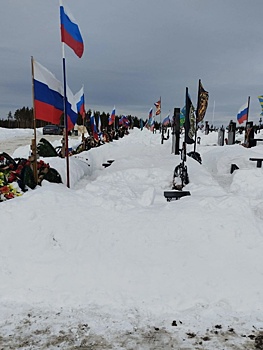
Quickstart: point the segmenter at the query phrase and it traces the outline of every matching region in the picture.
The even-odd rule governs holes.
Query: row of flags
[[[65,78],[63,84],[46,68],[38,62],[32,58],[32,71],[34,91],[34,102],[35,118],[55,124],[60,124],[61,114],[66,111],[67,117],[65,120],[70,130],[76,122],[79,113],[84,116],[85,110],[84,92],[83,86],[75,96],[65,82]],[[71,48],[79,58],[82,57],[84,50],[84,43],[79,28],[70,12],[60,3],[60,19],[61,41]],[[63,53],[63,60],[64,58],[64,51]]]
[[[32,59],[32,63],[34,94],[34,100],[35,118],[41,120],[49,122],[57,125],[61,123],[61,116],[65,109],[67,114],[66,125],[68,130],[72,129],[76,123],[79,113],[84,120],[86,114],[85,110],[84,87],[82,86],[80,90],[74,95],[68,85],[66,85],[66,89],[61,82],[46,68],[34,59]],[[69,11],[61,3],[60,8],[60,19],[61,41],[69,46],[80,59],[82,57],[84,50],[84,43],[78,26]],[[114,125],[115,121],[115,105],[109,118],[109,125]],[[121,119],[121,123],[126,126],[127,122],[124,116]],[[93,129],[96,136],[96,131],[93,124]],[[66,106],[63,104],[66,99]]]
[[[62,113],[64,112],[64,92],[63,85],[51,72],[33,58],[33,75],[34,99],[35,119],[41,120],[49,122],[53,124],[59,125]],[[83,88],[82,88],[74,95],[68,85],[66,87],[66,103],[67,119],[68,129],[72,129],[77,121],[78,113],[85,115],[85,107]]]
[[[203,120],[208,106],[209,93],[205,90],[200,80],[199,79],[198,90],[198,95],[197,106],[196,110],[193,104],[187,87],[186,89],[185,106],[181,109],[180,114],[180,127],[185,127],[185,142],[190,144],[195,142],[194,137],[196,133],[197,128],[197,124]],[[149,109],[148,119],[146,125],[147,129],[153,130],[154,126],[154,121],[153,108]],[[156,108],[155,115],[161,115],[161,97],[154,105]],[[171,121],[170,114],[169,114],[162,120],[162,125],[165,126],[172,122]]]
[[[90,117],[90,123],[92,134],[95,140],[97,140],[102,139],[103,135],[102,125],[101,121],[101,117],[99,114],[97,117],[97,123],[94,112],[93,110]],[[122,126],[127,127],[130,125],[130,121],[126,116],[122,115],[118,120],[118,125],[115,125],[114,124],[114,128],[118,129],[119,126]],[[115,124],[115,106],[111,114],[108,119],[108,123],[113,122]],[[113,124],[108,124],[111,125]]]
[[[79,113],[84,117],[85,113],[84,88],[83,87],[74,95],[70,89],[66,81],[66,69],[64,43],[80,58],[82,57],[84,50],[84,44],[79,27],[69,9],[64,7],[61,0],[60,1],[60,28],[62,48],[63,70],[63,84],[46,68],[38,62],[32,58],[31,61],[32,71],[34,111],[34,118],[46,121],[57,125],[61,123],[61,117],[64,112],[65,136],[65,154],[67,162],[67,185],[69,188],[68,134],[68,130],[74,127]],[[36,173],[34,169],[34,175]]]

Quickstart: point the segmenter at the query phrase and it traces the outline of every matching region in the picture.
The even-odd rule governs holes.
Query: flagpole
[[[215,101],[214,99],[213,111],[212,124],[214,127],[214,121],[215,107]]]
[[[37,163],[37,153],[36,134],[36,125],[35,106],[34,85],[34,71],[33,56],[31,56],[31,63],[32,81],[32,90],[33,108],[33,122],[34,134],[34,138],[32,141],[31,150],[32,148],[33,160],[33,170],[34,178],[37,185],[38,182]]]
[[[248,121],[249,114],[250,102],[250,96],[248,96],[248,108],[247,121]]]
[[[84,105],[83,109],[83,113],[82,117],[83,121],[82,136],[82,148],[84,152],[85,148],[85,141],[84,143],[85,138],[84,133],[85,135],[84,130],[86,126],[85,125],[86,119],[85,121],[86,117],[85,101],[84,87],[84,83],[82,86],[83,92],[83,105]]]
[[[185,123],[184,127],[185,129],[185,140],[184,140],[186,143],[186,136],[187,138],[186,131],[186,130],[187,129],[189,129],[189,126],[187,126],[187,128],[186,128],[186,122],[188,123],[187,118],[188,115],[189,117],[189,109],[188,94],[188,87],[186,87],[185,103],[185,120],[184,125]]]
[[[84,111],[82,116],[83,122],[83,126],[84,126],[85,116],[85,100],[84,95],[85,97],[84,92],[84,84],[82,84],[83,93],[83,97]],[[83,127],[83,132],[84,130],[84,129]]]
[[[244,143],[246,143],[247,142],[249,146],[249,137],[250,129],[248,132],[248,123],[247,125],[249,116],[250,98],[250,96],[248,96],[248,102],[247,113],[247,117],[245,129],[245,134]]]
[[[67,103],[66,84],[66,70],[65,53],[65,49],[64,42],[62,42],[62,57],[63,75],[64,95],[64,123],[65,127],[64,132],[65,152],[66,162],[66,171],[67,185],[68,189],[70,187],[69,170],[69,163],[68,144],[68,131],[67,112]],[[59,0],[60,7],[61,6],[63,6],[63,4],[62,0]]]
[[[200,89],[201,79],[199,79],[198,88],[197,106],[196,112],[196,116],[195,131],[195,137],[194,148],[194,152],[196,151],[197,137],[197,131],[199,116],[200,100],[199,95],[200,97]]]
[[[113,126],[114,132],[116,129],[116,121],[115,123],[116,112],[115,105],[114,108],[115,114]]]
[[[161,128],[162,130],[161,117],[161,113],[162,109],[161,104],[161,95],[160,98],[160,133],[162,132]]]

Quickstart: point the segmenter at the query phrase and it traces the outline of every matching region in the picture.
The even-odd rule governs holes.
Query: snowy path
[[[8,228],[8,232],[0,232],[2,244],[0,250],[1,301],[0,306],[0,349],[17,350],[93,349],[138,350],[167,350],[262,349],[262,276],[262,200],[263,186],[260,181],[262,173],[248,164],[246,150],[238,148],[199,147],[203,160],[202,165],[192,159],[187,159],[190,180],[189,189],[192,197],[167,203],[162,194],[170,185],[173,170],[180,157],[171,156],[168,142],[160,148],[160,140],[148,133],[137,132],[123,139],[89,151],[71,159],[71,178],[73,185],[69,191],[65,186],[46,183],[35,191],[29,191],[18,200],[2,203],[1,226]],[[63,162],[59,171],[65,171],[65,160],[48,158],[56,168]],[[231,175],[229,166],[233,161],[240,166],[240,170]],[[104,169],[101,164],[108,159],[116,159],[109,168]],[[10,147],[16,148],[21,141],[19,137]]]

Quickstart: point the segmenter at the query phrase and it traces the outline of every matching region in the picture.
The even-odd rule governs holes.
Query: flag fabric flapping
[[[34,99],[35,117],[36,119],[46,121],[55,124],[60,125],[60,120],[64,110],[63,97],[63,88],[62,84],[52,73],[39,63],[33,59],[33,71]]]
[[[128,126],[130,123],[129,119],[124,115],[122,115],[122,116],[119,120],[119,125],[126,126]]]
[[[84,120],[85,116],[85,106],[84,91],[83,86],[75,95],[76,104],[77,108],[77,112],[81,115]]]
[[[153,126],[151,125],[154,125],[153,110],[153,108],[151,108],[148,113],[148,120],[145,126],[145,127],[149,129]]]
[[[90,117],[91,131],[92,129],[93,138],[98,141],[99,140],[97,128],[94,114],[94,111],[92,111],[92,113]]]
[[[99,114],[98,119],[98,126],[97,130],[98,128],[98,133],[100,134],[102,130],[101,129],[101,118]]]
[[[164,119],[162,123],[163,126],[167,126],[170,122],[170,114],[168,114]]]
[[[193,138],[194,138],[196,126],[196,122],[194,106],[193,105],[187,88],[186,93],[186,106],[185,121],[184,125],[185,129],[185,141],[187,144],[191,144],[195,142]]]
[[[161,113],[161,98],[160,100],[154,103],[155,108],[156,106],[156,110],[155,114],[158,115]]]
[[[61,37],[61,41],[68,45],[75,53],[79,58],[81,58],[83,54],[84,50],[84,45],[82,37],[78,26],[73,16],[64,6],[60,5],[60,19]]]
[[[66,106],[67,114],[67,124],[68,130],[74,129],[73,128],[77,121],[78,115],[76,100],[76,99],[70,88],[67,86],[66,92],[67,96],[66,95],[67,108]]]
[[[259,96],[258,97],[259,101],[262,111],[260,114],[262,117],[263,113],[263,95]]]
[[[108,120],[108,125],[113,125],[115,121],[115,115],[116,111],[115,110],[115,105]]]
[[[180,111],[180,127],[183,127],[185,122],[185,116],[186,110],[186,106],[184,106]]]
[[[239,124],[241,124],[246,121],[248,120],[248,102],[246,103],[240,107],[240,108],[237,115],[237,120]]]
[[[153,116],[153,109],[152,107],[149,111],[148,116],[149,121]]]
[[[202,84],[200,80],[199,79],[198,97],[198,103],[196,119],[196,123],[197,123],[201,122],[204,118],[208,105],[208,103],[209,93],[204,89]]]

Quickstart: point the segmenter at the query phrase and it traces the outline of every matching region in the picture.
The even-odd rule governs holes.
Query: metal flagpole
[[[84,85],[84,84],[82,85],[83,91],[83,113],[82,117],[83,121],[82,128],[82,149],[84,152],[85,148],[85,135],[84,131],[86,127],[86,115],[85,102]]]
[[[161,128],[162,130],[161,119],[161,109],[162,111],[161,106],[161,95],[160,97],[160,133],[162,131]]]
[[[68,138],[68,130],[67,111],[67,105],[66,80],[66,68],[65,55],[65,51],[64,42],[62,42],[62,57],[63,75],[64,95],[64,127],[65,125],[64,132],[65,151],[66,165],[66,169],[67,185],[68,189],[70,186],[69,165]],[[60,6],[63,6],[62,1],[63,0],[60,0]]]
[[[114,117],[113,128],[116,133],[116,123],[115,119],[116,115],[116,110],[114,105],[114,113],[115,113]]]
[[[64,43],[62,43],[62,47],[63,67],[63,74],[64,94],[64,122],[65,126],[64,133],[65,140],[64,138],[65,144],[65,149],[66,165],[67,185],[67,187],[70,187],[69,165],[68,138],[68,130],[67,111],[67,103],[66,84],[66,65],[64,51]]]
[[[32,149],[33,161],[33,170],[34,178],[37,185],[38,182],[37,163],[37,153],[36,134],[36,125],[35,106],[34,85],[34,71],[33,56],[31,56],[31,62],[32,80],[32,90],[33,108],[33,119],[34,135],[34,139],[32,140],[31,151]]]
[[[213,127],[214,125],[214,121],[215,107],[215,99],[214,101],[213,109],[212,122]]]
[[[198,122],[199,116],[200,99],[200,85],[201,81],[199,78],[198,88],[198,92],[197,105],[196,114],[195,129],[195,133],[194,148],[194,152],[196,151],[197,135]]]
[[[249,112],[250,104],[250,96],[248,96],[248,108],[247,121],[248,121]]]

